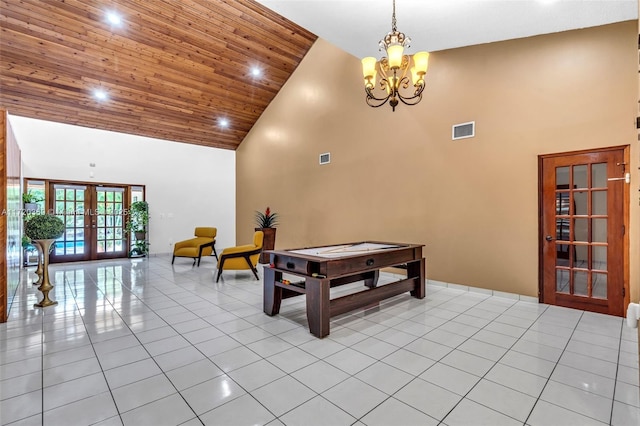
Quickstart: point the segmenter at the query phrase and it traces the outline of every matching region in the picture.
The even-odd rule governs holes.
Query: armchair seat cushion
[[[254,240],[253,244],[249,244],[226,248],[222,252],[218,260],[218,272],[216,280],[217,283],[223,271],[224,270],[245,270],[250,269],[258,280],[258,278],[256,266],[262,250],[263,240],[264,235],[262,231],[256,231],[254,235]]]
[[[197,262],[198,267],[202,256],[208,256],[212,254],[217,258],[218,258],[215,248],[215,239],[217,232],[217,228],[205,227],[199,227],[194,230],[195,237],[187,240],[176,242],[174,246],[172,265],[174,262],[176,257],[188,257],[194,259],[194,266]]]

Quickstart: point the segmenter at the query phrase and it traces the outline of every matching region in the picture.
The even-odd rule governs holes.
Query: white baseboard
[[[539,303],[538,298],[530,296],[521,295],[519,294],[500,291],[452,283],[434,280],[427,280],[427,286],[452,288],[459,290],[499,297],[531,303]]]

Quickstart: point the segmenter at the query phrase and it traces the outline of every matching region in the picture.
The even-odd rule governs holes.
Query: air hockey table
[[[329,335],[330,317],[372,305],[382,300],[407,292],[419,299],[425,298],[425,260],[422,254],[423,245],[369,241],[287,250],[267,250],[271,262],[264,269],[263,311],[270,316],[279,314],[282,300],[288,298],[302,295],[306,295],[306,313],[310,332],[317,337],[321,338]],[[383,268],[406,265],[406,278],[390,283],[378,286],[379,271]],[[363,290],[331,299],[330,288],[358,281],[364,281]],[[299,278],[299,281],[282,278],[284,274]]]

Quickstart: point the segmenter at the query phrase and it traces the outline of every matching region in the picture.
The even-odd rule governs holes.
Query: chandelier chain
[[[392,21],[392,32],[397,32],[396,12],[396,9],[395,0],[393,0],[393,4]]]

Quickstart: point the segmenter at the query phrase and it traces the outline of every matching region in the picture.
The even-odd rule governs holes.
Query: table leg
[[[275,286],[275,282],[282,280],[282,273],[266,266],[263,271],[264,275],[263,284],[263,310],[267,315],[272,316],[278,314],[280,309],[282,298],[282,288]]]
[[[378,282],[379,276],[379,270],[376,270],[371,272],[368,274],[372,274],[370,276],[366,278],[364,283],[366,287],[372,288],[376,287]]]
[[[419,299],[423,299],[426,295],[425,284],[425,260],[426,259],[422,258],[418,261],[407,263],[407,277],[419,277],[419,282],[415,288],[409,293],[413,296]]]
[[[306,310],[308,322],[311,334],[321,338],[329,335],[330,323],[330,280],[324,279],[306,278]]]

